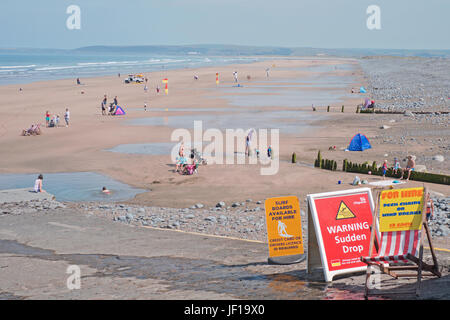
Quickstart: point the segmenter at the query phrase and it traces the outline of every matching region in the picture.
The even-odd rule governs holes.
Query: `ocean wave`
[[[15,69],[28,68],[32,68],[37,66],[33,64],[34,65],[26,65],[10,66],[0,66],[0,69]]]
[[[35,71],[46,71],[61,70],[72,69],[81,68],[81,66],[73,65],[75,66],[68,66],[50,67],[46,67],[36,68]]]

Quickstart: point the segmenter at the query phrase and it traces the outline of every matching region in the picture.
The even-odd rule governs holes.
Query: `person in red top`
[[[48,128],[50,120],[50,116],[49,111],[46,111],[45,120],[46,118],[46,125]]]
[[[388,163],[387,165],[388,161],[386,160],[384,160],[384,162],[382,166],[382,169],[383,179],[385,179],[386,171],[387,173]]]

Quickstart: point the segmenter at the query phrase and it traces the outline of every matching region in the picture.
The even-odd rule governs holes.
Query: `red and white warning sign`
[[[314,230],[309,230],[308,243],[308,271],[313,267],[318,265],[318,258],[314,264],[314,250],[319,251],[321,263],[324,271],[326,281],[332,281],[333,276],[337,274],[354,272],[365,270],[367,265],[360,261],[360,256],[369,256],[369,248],[371,233],[370,228],[372,224],[372,213],[374,209],[372,196],[370,188],[356,189],[308,195],[309,219],[313,221],[314,226],[310,225],[307,227]]]

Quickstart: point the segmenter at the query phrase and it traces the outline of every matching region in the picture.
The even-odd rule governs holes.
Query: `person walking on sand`
[[[107,97],[106,93],[104,96],[104,98],[102,102],[102,114],[105,115],[106,115],[107,98]]]
[[[114,101],[114,105],[117,106],[118,105],[118,101],[117,96],[115,96]]]
[[[68,108],[66,108],[66,111],[64,117],[66,123],[66,127],[70,126],[69,125],[70,113]]]
[[[404,179],[404,172],[407,171],[408,173],[406,180],[408,181],[410,177],[411,173],[411,172],[415,170],[415,163],[416,157],[413,155],[408,155],[407,159],[408,159],[406,167],[403,171],[402,169],[402,179]]]
[[[34,190],[34,192],[38,193],[40,192],[44,192],[46,191],[42,188],[43,182],[43,176],[41,173],[35,181]]]
[[[237,71],[234,71],[233,73],[234,79],[237,84],[238,81],[238,75]]]
[[[50,119],[50,115],[49,111],[46,111],[45,119],[46,121],[46,127],[49,127]]]

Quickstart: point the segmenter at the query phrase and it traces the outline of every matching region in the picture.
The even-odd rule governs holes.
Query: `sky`
[[[171,0],[0,0],[0,47],[56,48],[67,49],[96,45],[174,45],[197,44],[225,44],[263,46],[333,48],[433,49],[450,49],[450,0],[444,0]],[[80,29],[67,29],[66,22],[70,15],[65,12],[70,5],[77,5],[80,9]],[[377,5],[380,9],[380,29],[369,30],[366,23],[370,15],[365,12],[370,5]]]

